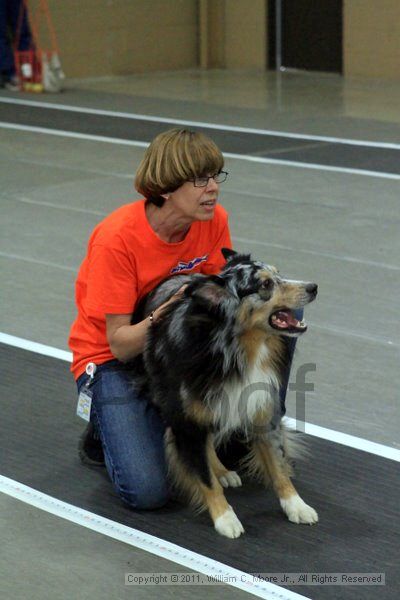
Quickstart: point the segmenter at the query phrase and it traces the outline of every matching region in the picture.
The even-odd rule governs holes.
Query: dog
[[[217,456],[215,448],[239,432],[249,446],[245,464],[250,474],[272,484],[285,514],[294,523],[314,524],[319,520],[316,511],[301,499],[291,481],[290,437],[282,422],[284,410],[279,399],[279,388],[288,373],[289,359],[288,338],[301,336],[307,329],[306,322],[297,320],[293,312],[313,301],[317,294],[317,284],[284,279],[275,268],[229,249],[221,249],[227,263],[219,275],[176,275],[159,284],[141,303],[139,319],[150,313],[186,285],[179,298],[165,307],[160,316],[149,329],[143,359],[151,398],[166,423],[166,454],[171,474],[177,487],[188,495],[191,502],[200,509],[208,509],[216,531],[229,538],[238,538],[245,530],[224,495],[223,487],[239,487],[242,481],[237,473],[226,468]]]

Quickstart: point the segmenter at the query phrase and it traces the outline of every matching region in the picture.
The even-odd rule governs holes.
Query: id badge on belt
[[[81,390],[78,397],[77,409],[76,412],[77,416],[85,420],[86,421],[90,422],[91,407],[93,392],[90,388],[97,368],[95,363],[88,363],[85,370],[86,374],[90,376],[85,386]]]

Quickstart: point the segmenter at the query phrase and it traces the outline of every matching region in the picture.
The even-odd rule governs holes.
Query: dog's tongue
[[[282,327],[295,327],[298,325],[298,321],[290,311],[280,311],[276,313],[275,313],[280,322],[279,325]]]

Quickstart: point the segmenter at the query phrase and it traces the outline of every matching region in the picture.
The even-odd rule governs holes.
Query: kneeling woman
[[[147,330],[151,323],[149,318],[130,326],[132,313],[140,299],[166,277],[176,273],[218,273],[224,263],[220,248],[231,247],[227,213],[218,203],[219,184],[226,180],[227,173],[223,171],[224,159],[218,147],[204,135],[185,130],[173,129],[156,137],[146,152],[136,174],[135,187],[144,198],[121,207],[112,213],[95,228],[89,240],[86,257],[81,265],[76,282],[77,317],[71,328],[69,344],[73,354],[72,370],[80,391],[88,389],[91,397],[90,425],[81,440],[80,454],[83,461],[95,464],[104,463],[120,497],[134,508],[155,508],[163,505],[169,498],[163,442],[164,426],[149,400],[138,395],[128,362],[143,351]],[[85,372],[90,363],[95,364],[95,373],[91,375]],[[160,318],[161,307],[153,314],[153,319]]]

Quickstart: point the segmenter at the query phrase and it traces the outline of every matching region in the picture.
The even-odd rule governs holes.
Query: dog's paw
[[[295,494],[287,499],[280,499],[281,506],[290,521],[294,523],[313,524],[318,522],[318,514],[312,507],[308,505],[303,501],[299,495]]]
[[[221,484],[224,488],[231,487],[240,487],[242,484],[240,476],[234,471],[228,471],[221,476],[220,475],[219,480]]]
[[[232,539],[237,538],[243,533],[244,533],[244,529],[241,523],[235,513],[230,506],[229,509],[219,517],[216,520],[214,524],[216,531],[222,535]]]

